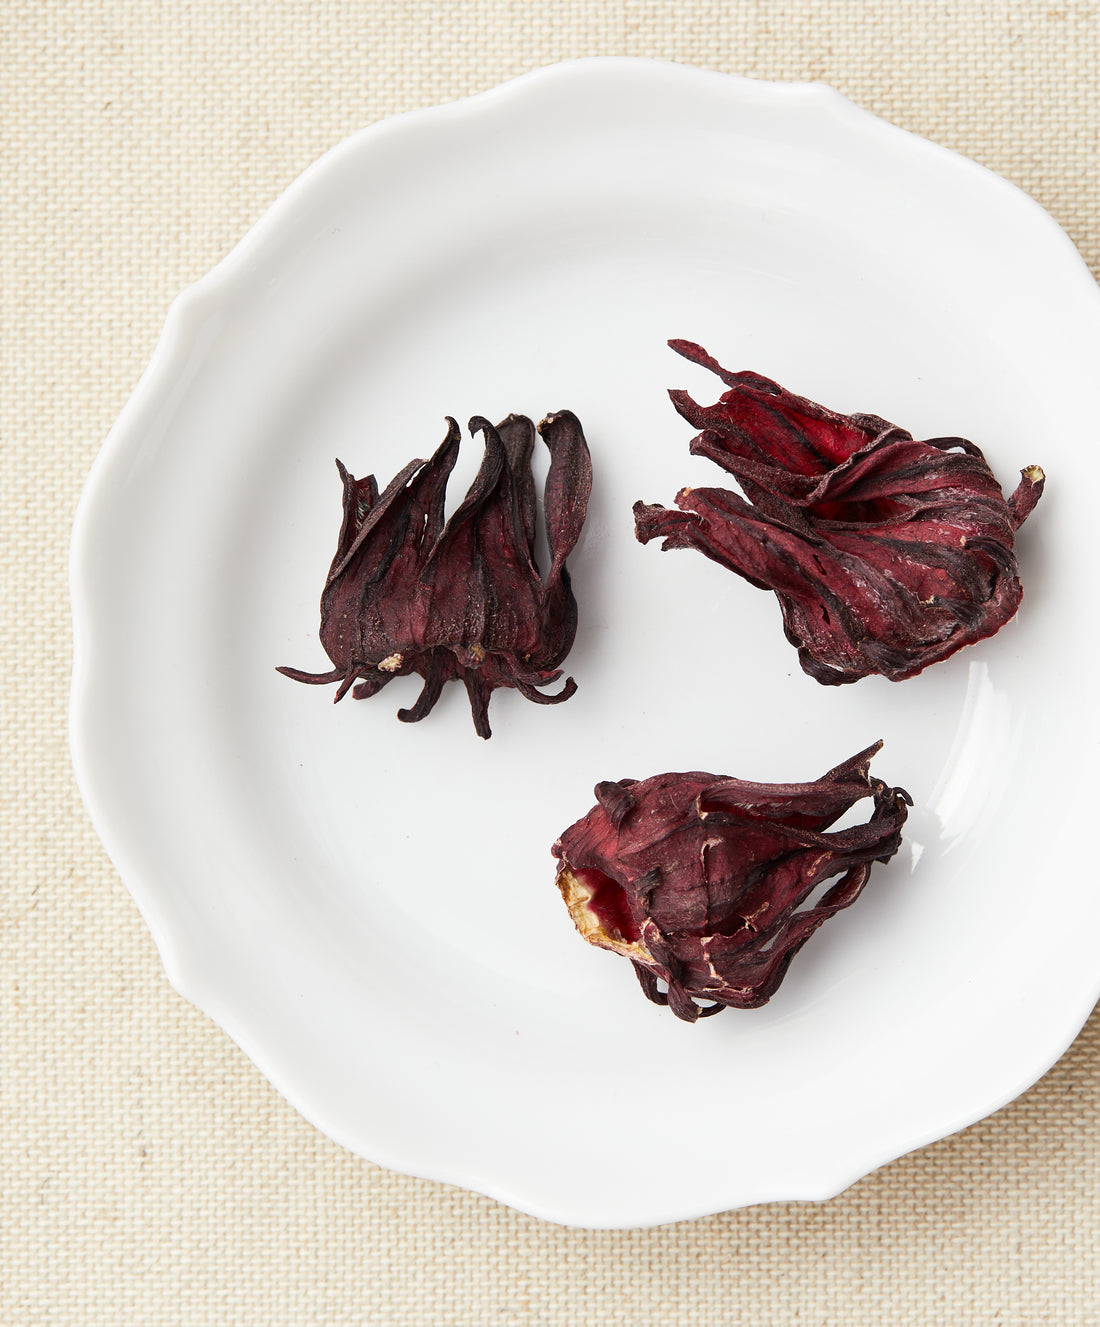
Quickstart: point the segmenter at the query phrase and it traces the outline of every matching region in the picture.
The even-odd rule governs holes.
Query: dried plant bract
[[[665,549],[693,548],[779,598],[787,638],[797,647],[803,669],[822,684],[848,683],[873,673],[899,681],[998,631],[1016,612],[1022,598],[1014,535],[1041,495],[1045,477],[1037,465],[1024,468],[1019,486],[1007,501],[977,445],[956,436],[917,441],[906,431],[872,414],[841,415],[793,394],[758,373],[726,371],[696,344],[675,340],[669,344],[689,360],[713,370],[729,388],[712,407],[700,406],[682,390],[669,393],[679,413],[700,431],[689,449],[714,461],[737,479],[745,497],[721,488],[683,488],[676,496],[677,511],[638,502],[634,508],[637,538],[643,543],[663,537]]]
[[[418,700],[397,714],[405,722],[419,721],[432,710],[448,680],[460,680],[467,690],[477,734],[489,738],[488,704],[494,688],[512,687],[537,704],[558,704],[576,691],[571,677],[556,694],[539,690],[557,681],[577,628],[577,608],[565,562],[580,536],[591,486],[591,461],[581,425],[573,413],[564,410],[543,420],[537,429],[551,453],[543,500],[550,565],[543,577],[535,560],[536,497],[531,462],[536,432],[531,420],[514,414],[495,427],[481,416],[470,420],[470,432],[484,435],[484,455],[480,470],[461,504],[445,523],[445,490],[461,444],[458,424],[449,418],[447,436],[430,460],[410,461],[380,494],[373,474],[358,480],[337,462],[343,485],[343,523],[321,601],[321,641],[334,667],[320,674],[285,667],[278,670],[301,682],[339,684],[335,699],[372,697],[394,678],[415,672],[425,680]]]
[[[910,799],[905,792],[870,777],[869,766],[880,742],[809,783],[783,785],[755,783],[697,772],[601,783],[595,788],[596,806],[561,836],[552,851],[559,860],[557,884],[579,932],[588,942],[630,958],[647,998],[691,1022],[727,1007],[754,1008],[766,1003],[780,985],[795,954],[825,920],[855,901],[866,883],[873,863],[888,861],[898,849]],[[866,823],[828,833],[830,827],[863,798],[871,798],[873,809]],[[816,901],[809,900],[816,887],[839,876]]]

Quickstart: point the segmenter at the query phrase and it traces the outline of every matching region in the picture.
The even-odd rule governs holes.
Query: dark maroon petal
[[[328,684],[342,680],[345,671],[338,669],[334,669],[319,673],[313,673],[286,666],[278,666],[276,671],[294,680],[309,684]]]
[[[550,452],[550,464],[544,490],[547,536],[552,562],[547,577],[547,585],[553,585],[561,575],[567,557],[581,534],[591,490],[592,474],[590,454],[578,419],[571,411],[561,411],[547,417],[539,425],[539,431]]]
[[[840,416],[755,374],[726,372],[697,346],[670,342],[684,356],[715,371],[729,388],[714,407],[702,408],[681,392],[670,393],[682,415],[701,430],[689,449],[715,461],[739,480],[744,497],[725,489],[684,489],[676,496],[677,511],[639,502],[634,506],[636,537],[643,543],[661,537],[664,549],[693,548],[779,598],[786,636],[798,648],[803,669],[824,684],[846,683],[875,672],[899,681],[995,632],[1015,614],[1022,596],[1015,553],[1015,532],[1042,493],[1043,471],[1030,466],[1007,503],[978,446],[962,438],[913,439],[907,432],[874,415]]]
[[[532,569],[537,572],[533,556],[535,541],[537,514],[535,486],[531,467],[536,431],[531,420],[524,416],[512,415],[499,424],[497,430],[503,444],[512,487],[512,514],[517,546],[528,549]]]
[[[371,512],[378,503],[379,494],[374,474],[356,480],[338,458],[336,464],[343,486],[343,518],[333,567],[343,561]]]
[[[366,699],[376,694],[391,680],[394,674],[386,673],[378,673],[356,683],[352,690],[353,698],[359,700]],[[334,699],[339,699],[339,691]]]
[[[552,850],[560,862],[557,882],[578,930],[589,942],[630,958],[646,996],[689,1022],[725,1007],[752,1008],[765,1004],[780,984],[794,955],[823,922],[854,902],[866,884],[873,862],[887,862],[898,850],[910,800],[907,793],[871,777],[868,765],[882,744],[878,742],[811,783],[781,785],[756,783],[697,772],[597,784],[595,808],[563,834]],[[864,798],[871,799],[873,811],[865,823],[829,833],[827,828]],[[815,889],[838,876],[816,903],[806,906]]]
[[[533,703],[548,705],[558,704],[570,698],[576,691],[576,684],[573,678],[567,678],[560,691],[555,693],[547,693],[537,690],[537,686],[553,684],[561,676],[560,669],[556,671],[540,674],[536,682],[529,681],[525,678],[517,675],[511,676],[511,684]]]
[[[457,458],[459,438],[456,422],[448,420],[448,433],[430,461],[414,461],[403,469],[376,500],[366,506],[363,493],[378,493],[373,477],[357,482],[338,461],[344,488],[344,514],[340,543],[321,598],[321,641],[330,658],[339,669],[353,668],[367,677],[385,660],[404,659],[414,652],[420,607],[408,589],[395,593],[391,587],[412,585],[426,549],[434,542],[433,531],[442,520],[446,482]],[[390,664],[382,670],[388,676],[397,670]]]
[[[537,689],[555,683],[576,632],[577,608],[563,560],[579,536],[590,486],[590,460],[579,422],[568,411],[540,425],[552,452],[546,502],[553,565],[544,583],[535,560],[536,500],[531,460],[536,430],[530,420],[513,414],[495,427],[480,416],[470,421],[470,431],[483,433],[484,449],[480,470],[452,517],[445,522],[446,485],[457,458],[461,434],[452,418],[445,439],[429,461],[411,461],[380,494],[373,475],[359,481],[337,461],[343,487],[343,516],[337,549],[321,599],[321,641],[335,668],[319,675],[286,668],[279,670],[301,682],[339,681],[338,699],[350,689],[357,699],[375,695],[392,677],[417,672],[425,681],[418,700],[398,715],[405,722],[417,722],[431,712],[448,680],[461,680],[469,696],[476,732],[489,737],[488,704],[494,688],[511,686],[540,705],[567,700],[577,688],[570,677],[556,694]]]
[[[461,674],[467,691],[476,733],[486,739],[492,735],[488,720],[488,706],[492,689],[478,672],[467,670]]]
[[[379,497],[364,501],[378,490],[373,474],[362,481],[356,481],[338,460],[337,465],[344,483],[344,523],[341,533],[351,530],[355,535],[346,549],[339,548],[328,577],[330,583],[342,574],[370,536],[386,528],[387,520],[405,523],[416,513],[423,519],[428,512],[435,513],[458,455],[459,435],[457,422],[448,416],[448,432],[443,442],[429,461],[415,460],[407,464],[394,478]],[[427,529],[423,526],[416,532],[420,538],[431,537],[430,521]],[[417,475],[418,482],[409,483]]]
[[[423,667],[424,684],[420,694],[412,707],[398,710],[398,720],[407,723],[418,722],[429,714],[439,699],[444,685],[449,678],[444,654],[439,651],[431,651],[426,658]]]

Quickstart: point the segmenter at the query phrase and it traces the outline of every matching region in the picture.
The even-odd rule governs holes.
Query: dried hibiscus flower
[[[1019,486],[1007,501],[977,445],[955,436],[916,442],[908,432],[872,414],[840,415],[787,391],[769,379],[750,372],[729,373],[696,344],[673,340],[669,345],[689,360],[712,369],[730,389],[713,406],[703,408],[682,391],[669,392],[679,414],[701,431],[691,444],[691,453],[709,457],[737,478],[748,501],[726,489],[682,489],[675,499],[679,512],[639,502],[634,507],[637,537],[642,543],[663,536],[665,549],[693,547],[779,598],[787,637],[798,649],[803,669],[822,684],[848,683],[874,672],[899,681],[993,633],[1014,615],[1023,596],[1014,549],[1015,533],[1042,493],[1045,475],[1037,465],[1024,468]]]
[[[780,785],[754,783],[697,772],[597,784],[597,806],[564,833],[552,850],[561,861],[556,881],[580,934],[589,942],[630,958],[647,998],[691,1022],[727,1007],[756,1008],[767,1002],[779,986],[794,955],[825,920],[857,899],[875,861],[885,862],[897,852],[910,798],[907,793],[869,777],[869,762],[882,745],[877,743],[811,783]],[[866,824],[825,833],[850,807],[864,797],[872,797],[874,810]],[[838,874],[841,878],[810,906],[804,906],[817,886]]]
[[[337,461],[343,484],[343,523],[322,596],[320,639],[335,668],[319,675],[285,667],[278,670],[299,682],[340,684],[334,699],[372,697],[394,677],[417,672],[425,683],[413,707],[397,711],[400,720],[414,723],[432,711],[447,680],[460,679],[467,689],[477,734],[489,738],[488,705],[494,688],[513,687],[534,702],[553,705],[569,698],[577,688],[571,677],[555,695],[537,689],[556,681],[576,633],[577,607],[564,561],[581,535],[591,484],[591,461],[581,425],[570,411],[563,411],[545,418],[537,428],[551,453],[543,500],[550,566],[543,579],[535,557],[536,501],[531,461],[536,429],[529,419],[514,414],[495,427],[480,416],[470,420],[470,432],[484,434],[484,459],[462,503],[444,525],[445,486],[457,459],[461,433],[450,417],[447,436],[430,460],[412,460],[380,494],[373,474],[357,480]]]

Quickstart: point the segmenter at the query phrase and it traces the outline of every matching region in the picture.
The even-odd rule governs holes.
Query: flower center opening
[[[626,891],[609,876],[593,868],[573,869],[573,876],[581,886],[590,893],[584,905],[594,917],[600,929],[611,938],[633,943],[640,939],[640,932],[631,914]]]
[[[557,876],[556,883],[578,931],[588,942],[628,957],[637,962],[653,964],[653,956],[641,938],[641,929],[632,916],[626,891],[614,880],[596,868],[576,868],[563,859]]]

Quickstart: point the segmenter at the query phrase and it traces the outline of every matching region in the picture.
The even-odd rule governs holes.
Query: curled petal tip
[[[1045,474],[1041,467],[1033,464],[1022,469],[1020,483],[1009,499],[1008,503],[1016,529],[1020,526],[1034,508],[1045,488]]]

